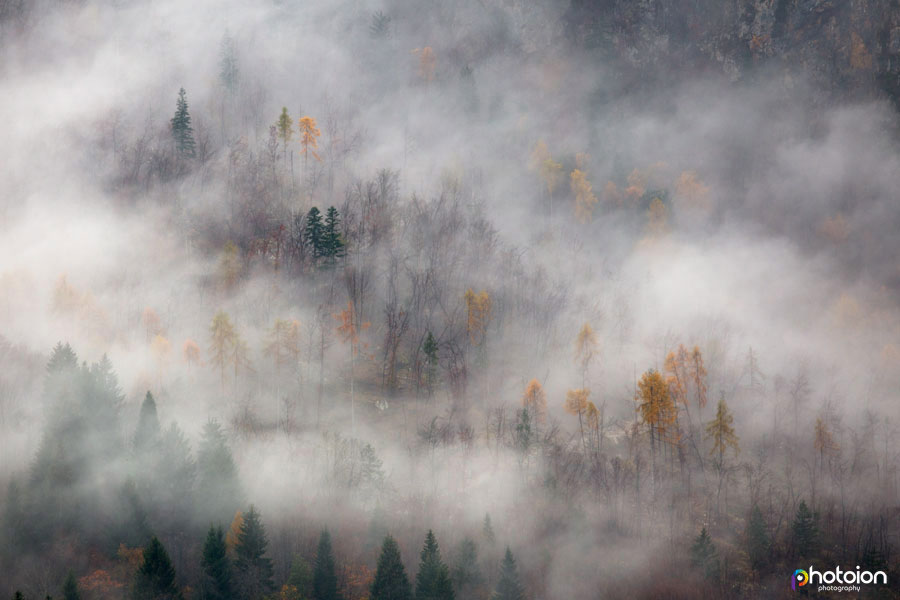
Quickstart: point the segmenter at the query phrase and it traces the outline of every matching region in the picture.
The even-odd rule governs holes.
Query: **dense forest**
[[[891,0],[532,0],[334,0],[293,1],[0,0],[0,341],[0,598],[19,600],[497,600],[841,597],[808,575],[839,568],[859,598],[900,598],[900,236],[900,8]]]

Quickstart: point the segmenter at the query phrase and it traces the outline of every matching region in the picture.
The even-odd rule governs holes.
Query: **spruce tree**
[[[377,565],[375,577],[371,587],[370,600],[412,600],[413,596],[411,586],[405,571],[397,543],[391,536],[387,536],[384,541]]]
[[[332,550],[330,536],[327,530],[323,530],[320,536],[313,575],[313,599],[318,600],[339,600],[341,597],[338,588],[335,561]]]
[[[141,452],[147,450],[153,443],[157,441],[160,433],[160,425],[158,417],[156,403],[150,391],[147,391],[145,398],[142,403],[139,416],[138,424],[135,432],[134,441],[134,447],[136,451]]]
[[[195,495],[199,516],[208,522],[229,522],[240,502],[241,491],[235,464],[224,433],[220,425],[215,421],[209,421],[204,428],[197,454],[196,469],[197,482]]]
[[[211,525],[207,534],[203,549],[201,563],[204,575],[201,587],[201,599],[206,600],[229,600],[232,596],[232,579],[231,566],[227,554],[224,532],[221,526],[215,527]]]
[[[816,523],[816,517],[809,509],[805,502],[801,500],[797,510],[793,524],[794,543],[798,556],[805,558],[811,558],[815,551],[818,535],[818,529]]]
[[[749,518],[746,531],[747,552],[752,569],[757,572],[761,572],[768,562],[770,546],[765,523],[761,512],[758,506],[754,505]]]
[[[426,383],[429,394],[433,392],[438,361],[438,345],[431,331],[428,331],[423,344],[423,351],[425,356],[426,374]]]
[[[496,538],[491,519],[489,513],[486,513],[484,519],[482,532],[487,542],[492,546],[495,542]]]
[[[81,600],[81,595],[73,572],[70,570],[65,580],[63,587],[63,600]]]
[[[462,540],[456,554],[455,563],[452,570],[452,581],[461,597],[472,597],[474,589],[482,583],[482,576],[478,566],[477,553],[477,546],[471,538],[467,537]]]
[[[340,218],[337,209],[333,206],[327,208],[324,226],[323,245],[323,255],[332,260],[339,258],[345,255],[345,245],[341,237],[339,229],[340,225]]]
[[[324,248],[325,231],[321,214],[318,208],[314,206],[307,212],[304,234],[304,239],[306,244],[310,249],[311,255],[314,260],[322,256]]]
[[[143,551],[143,562],[137,572],[133,588],[133,599],[138,600],[181,600],[181,595],[176,586],[176,575],[170,559],[165,549],[159,540],[154,535]]]
[[[171,120],[171,130],[175,145],[176,150],[180,158],[192,158],[195,154],[195,143],[193,135],[193,130],[191,126],[191,119],[188,108],[185,89],[182,87],[179,92],[178,98],[176,104],[176,110],[175,114]]]
[[[691,562],[694,567],[701,570],[706,578],[715,578],[718,571],[718,560],[715,548],[705,527],[703,527],[699,535],[695,538],[691,548]]]
[[[243,519],[235,548],[236,559],[235,564],[236,569],[244,597],[250,600],[256,600],[266,593],[274,590],[272,561],[265,557],[268,542],[264,526],[261,521],[260,516],[252,504],[249,511],[243,515]]]
[[[516,565],[514,558],[509,547],[507,546],[505,556],[501,564],[499,580],[494,594],[491,600],[524,600],[524,594],[520,583]]]
[[[420,555],[421,560],[416,579],[416,587],[415,594],[417,600],[454,600],[454,594],[448,568],[442,561],[438,544],[433,533],[430,529],[427,534],[423,548]]]

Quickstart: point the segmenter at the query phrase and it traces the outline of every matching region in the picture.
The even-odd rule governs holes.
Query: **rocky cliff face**
[[[690,68],[719,71],[737,82],[760,68],[773,69],[787,78],[804,76],[821,88],[837,94],[866,95],[886,92],[896,103],[900,98],[900,0],[573,0],[563,18],[566,35],[570,41],[589,52],[620,60],[625,65],[644,72],[651,70],[663,74],[667,70]]]

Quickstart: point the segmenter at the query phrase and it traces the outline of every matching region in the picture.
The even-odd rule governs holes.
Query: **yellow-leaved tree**
[[[479,293],[475,293],[471,288],[466,291],[464,296],[467,310],[467,321],[466,326],[470,343],[476,347],[482,345],[486,337],[486,333],[491,315],[492,301],[488,292],[484,290]]]
[[[586,388],[586,380],[587,372],[594,357],[597,351],[598,345],[596,334],[589,323],[585,322],[577,335],[575,343],[575,361],[580,365],[582,373],[582,388]]]
[[[224,394],[225,376],[225,370],[235,335],[234,327],[228,314],[222,311],[216,313],[210,326],[210,344],[209,351],[211,364],[220,369],[221,389]]]
[[[648,427],[651,443],[651,454],[653,458],[655,472],[655,457],[658,445],[671,441],[673,427],[675,422],[676,408],[669,394],[668,386],[660,373],[653,368],[644,373],[639,381],[636,400],[638,404],[637,408],[642,422]]]
[[[565,404],[565,410],[570,414],[578,416],[583,449],[587,452],[587,448],[584,433],[584,423],[586,414],[590,403],[588,399],[591,390],[583,389],[572,389],[567,392]]]
[[[299,119],[299,129],[301,149],[301,153],[304,158],[304,173],[308,174],[307,168],[308,166],[308,155],[311,153],[316,160],[322,161],[316,150],[318,146],[318,139],[322,132],[318,129],[316,121],[313,117],[306,116]]]
[[[726,463],[726,453],[730,447],[736,456],[740,451],[738,439],[733,426],[733,418],[729,411],[723,394],[718,404],[716,417],[706,425],[706,433],[713,443],[710,454],[713,458],[714,465],[718,474],[717,509],[718,513],[719,502],[724,476],[727,472]]]
[[[593,193],[591,184],[588,180],[585,172],[579,169],[574,169],[570,175],[570,184],[572,192],[575,197],[575,214],[577,219],[582,223],[589,223],[592,219],[593,212],[598,200]]]
[[[546,395],[541,385],[537,379],[532,379],[528,384],[522,398],[522,405],[524,409],[528,411],[532,421],[537,425],[543,425],[546,421]]]
[[[186,339],[183,345],[182,351],[184,360],[189,367],[194,367],[200,364],[200,349],[197,343],[191,339]]]

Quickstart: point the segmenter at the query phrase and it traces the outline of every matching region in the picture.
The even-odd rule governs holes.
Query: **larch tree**
[[[570,184],[572,192],[575,198],[575,214],[577,219],[582,223],[588,223],[592,220],[594,208],[598,201],[592,190],[592,185],[588,180],[586,175],[581,169],[574,169],[570,175]]]
[[[318,147],[318,139],[321,135],[321,131],[318,129],[316,121],[313,117],[306,116],[299,119],[299,130],[301,149],[301,153],[304,157],[304,171],[307,172],[308,157],[311,153],[316,160],[321,161],[320,157],[316,151]]]
[[[470,344],[476,347],[481,346],[485,340],[487,328],[490,321],[492,305],[492,301],[488,292],[483,290],[479,293],[475,293],[472,289],[468,289],[464,296],[467,312],[467,320],[466,327]]]
[[[537,424],[542,424],[546,422],[546,395],[540,383],[537,379],[532,379],[528,384],[522,398],[522,406],[531,416],[532,421]]]
[[[288,108],[284,107],[276,123],[276,128],[278,136],[282,143],[283,155],[286,166],[287,163],[287,151],[288,145],[292,140],[294,131],[293,128],[293,121],[288,112]]]
[[[597,336],[589,323],[585,322],[579,331],[575,343],[575,360],[581,368],[582,378],[582,388],[587,388],[587,373],[593,359],[597,352],[598,346]]]
[[[360,333],[368,329],[371,323],[367,322],[357,323],[357,316],[354,310],[354,305],[352,301],[348,301],[347,307],[339,313],[332,315],[341,323],[337,328],[337,332],[343,342],[348,344],[350,351],[350,389],[351,411],[351,430],[355,433],[355,401],[354,388],[355,378],[354,374],[355,358],[360,349]]]
[[[185,89],[182,87],[179,91],[175,114],[170,122],[172,135],[175,145],[176,154],[181,158],[193,158],[195,155],[195,143],[188,106]]]
[[[588,397],[591,391],[583,388],[581,389],[574,389],[567,392],[565,403],[565,411],[578,417],[583,450],[587,453],[587,448],[584,433],[584,423],[589,404]]]
[[[432,47],[426,46],[420,50],[414,51],[419,55],[418,72],[419,76],[424,82],[429,83],[433,81],[436,73],[436,57]]]
[[[655,472],[655,456],[657,452],[657,446],[669,441],[675,421],[676,408],[669,394],[668,387],[661,374],[653,368],[643,374],[638,384],[637,396],[638,410],[642,422],[648,427],[651,444],[651,454],[653,458]]]
[[[220,369],[221,383],[222,390],[224,393],[225,375],[226,368],[229,363],[229,358],[235,338],[235,329],[228,314],[223,311],[218,311],[214,317],[210,327],[210,361],[212,365]]]
[[[383,543],[381,553],[378,559],[376,572],[371,588],[370,600],[412,600],[414,596],[410,583],[403,565],[398,544],[392,536],[387,536]]]
[[[562,176],[562,164],[553,160],[552,158],[548,157],[543,162],[540,168],[540,174],[546,186],[549,202],[550,212],[549,212],[551,220],[553,216],[553,208],[554,192],[559,181]]]
[[[182,347],[182,353],[185,363],[192,368],[198,366],[200,363],[200,349],[198,344],[192,339],[186,339]]]
[[[647,220],[646,227],[648,234],[651,238],[660,238],[668,232],[668,210],[662,198],[656,197],[651,200],[647,213]]]
[[[733,418],[729,411],[723,395],[718,404],[716,417],[706,425],[706,431],[708,438],[712,440],[712,446],[709,453],[713,458],[713,463],[718,474],[718,485],[716,499],[716,506],[718,512],[719,500],[726,471],[726,454],[729,448],[737,455],[740,450],[737,436],[733,427]],[[726,497],[726,510],[727,508],[727,495]]]

